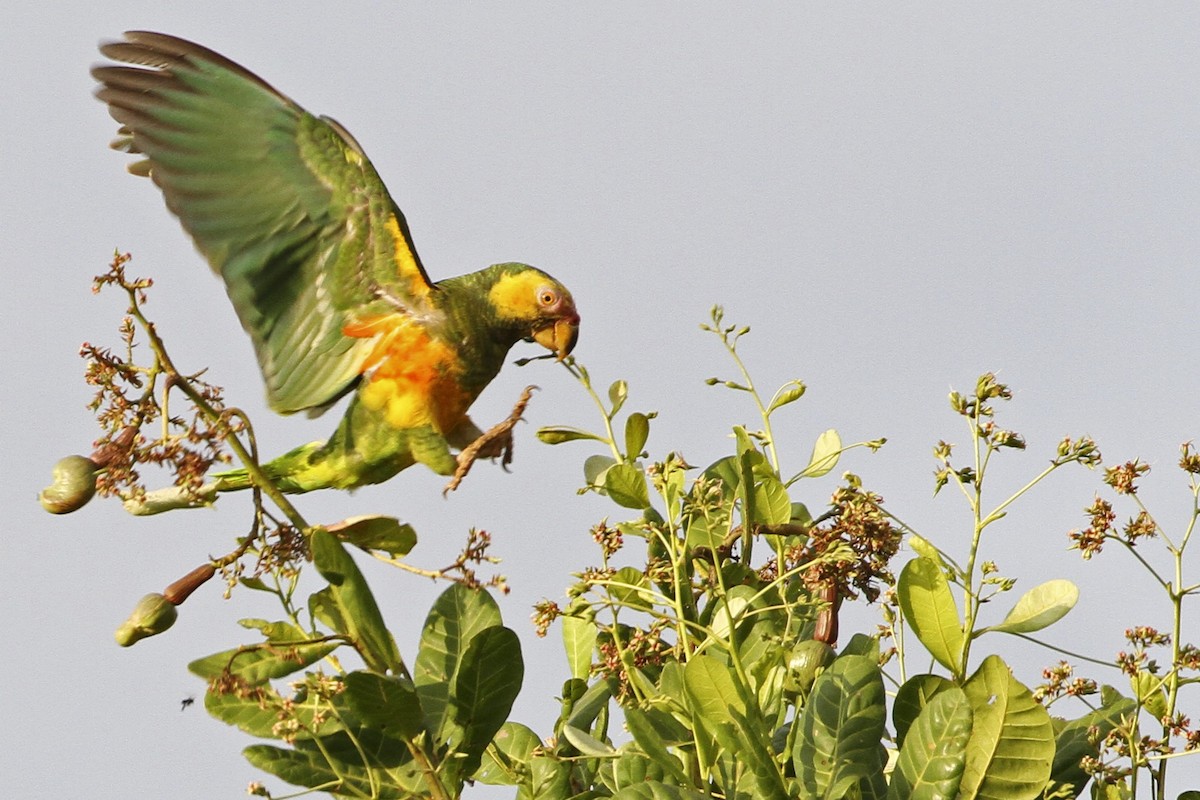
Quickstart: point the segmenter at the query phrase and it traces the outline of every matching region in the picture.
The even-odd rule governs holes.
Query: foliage
[[[601,427],[552,426],[537,431],[546,444],[581,442],[603,450],[585,457],[583,490],[606,497],[622,516],[592,527],[599,563],[580,569],[563,602],[542,601],[534,612],[539,635],[558,625],[569,666],[558,719],[540,733],[507,719],[524,677],[520,644],[486,588],[503,588],[503,578],[478,579],[475,568],[492,560],[487,533],[471,530],[461,557],[447,570],[424,570],[409,563],[418,534],[391,516],[367,515],[322,525],[309,523],[259,469],[250,421],[224,404],[219,390],[177,370],[142,309],[149,282],[126,278],[120,255],[98,283],[125,290],[131,307],[121,329],[125,356],[85,345],[103,436],[92,455],[64,459],[42,501],[54,513],[74,511],[98,493],[144,503],[138,466],[166,463],[185,491],[203,492],[203,472],[232,452],[257,482],[252,526],[231,551],[192,570],[161,594],[149,595],[117,634],[123,645],[167,630],[187,596],[219,572],[228,586],[269,593],[280,602],[281,619],[240,621],[260,639],[197,660],[188,669],[208,682],[205,705],[211,715],[262,740],[244,751],[251,764],[290,784],[352,798],[458,797],[470,782],[514,786],[517,798],[945,798],[1134,797],[1143,788],[1164,799],[1169,762],[1200,747],[1183,706],[1200,666],[1200,649],[1183,640],[1184,601],[1200,589],[1184,580],[1184,555],[1200,514],[1200,455],[1185,444],[1180,463],[1190,483],[1193,507],[1183,532],[1168,536],[1136,495],[1148,467],[1137,461],[1106,468],[1104,482],[1137,513],[1120,528],[1111,502],[1098,497],[1087,510],[1090,526],[1069,536],[1086,559],[1113,543],[1127,550],[1168,597],[1174,614],[1168,634],[1144,625],[1127,631],[1131,649],[1111,661],[1072,654],[1073,659],[1128,675],[1129,690],[1099,685],[1065,661],[1048,668],[1039,687],[1024,685],[1001,656],[1006,636],[1032,639],[1073,610],[1080,593],[1068,580],[1050,580],[1021,594],[998,625],[982,625],[980,608],[1009,594],[1016,582],[979,557],[982,541],[1028,491],[1068,465],[1100,466],[1100,451],[1089,438],[1064,439],[1041,471],[997,504],[983,491],[1001,453],[1027,447],[1021,435],[997,426],[997,403],[1012,398],[1008,388],[986,373],[969,395],[951,393],[950,404],[970,435],[965,462],[946,441],[936,444],[935,490],[957,488],[968,510],[967,552],[952,554],[902,522],[855,474],[845,473],[826,506],[813,514],[808,481],[831,473],[849,449],[883,447],[883,439],[845,446],[834,430],[818,435],[803,470],[784,473],[772,421],[804,396],[805,383],[790,379],[768,398],[759,392],[737,350],[750,328],[727,324],[719,307],[703,328],[721,343],[738,375],[707,382],[746,397],[759,414],[755,426],[733,425],[732,452],[700,469],[672,451],[654,459],[647,448],[655,413],[626,410],[629,387],[619,380],[600,392],[580,362],[565,365],[600,410]],[[354,549],[411,572],[452,582],[430,610],[410,668],[353,556]],[[839,635],[843,603],[877,603],[883,623],[878,630]],[[134,364],[134,338],[139,329],[149,340],[152,365]],[[1069,698],[1084,705],[1071,719],[1051,715],[1050,708]],[[1162,544],[1170,563],[1165,571],[1144,550],[1149,540]],[[168,413],[168,398],[177,391],[187,399],[190,417]],[[300,575],[308,571],[323,584],[306,598],[298,596]],[[898,555],[905,537],[914,556]]]

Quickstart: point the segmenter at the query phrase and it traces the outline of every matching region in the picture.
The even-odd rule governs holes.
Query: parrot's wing
[[[132,66],[100,65],[91,73],[102,85],[97,94],[122,127],[113,148],[144,156],[129,171],[150,176],[210,264],[222,277],[243,326],[252,337],[272,408],[283,413],[326,407],[353,386],[361,374],[374,342],[363,334],[347,335],[345,326],[396,312],[420,321],[432,321],[438,314],[429,294],[435,292],[412,243],[404,217],[355,140],[333,120],[313,116],[244,68],[199,45],[163,34],[137,31],[125,33],[125,40],[101,45],[103,55]]]

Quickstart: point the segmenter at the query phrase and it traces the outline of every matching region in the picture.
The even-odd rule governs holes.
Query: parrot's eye
[[[554,305],[558,300],[558,295],[554,290],[547,287],[542,287],[538,293],[538,298],[540,305],[548,307]]]

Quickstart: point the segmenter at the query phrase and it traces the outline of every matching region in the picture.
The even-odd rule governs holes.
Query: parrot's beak
[[[570,317],[560,318],[553,322],[533,331],[533,339],[544,347],[553,352],[561,362],[573,349],[577,341],[580,320],[577,314]]]

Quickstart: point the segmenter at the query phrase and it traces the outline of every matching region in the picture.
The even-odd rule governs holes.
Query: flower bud
[[[52,469],[53,482],[39,494],[39,501],[45,510],[54,514],[64,514],[72,512],[80,508],[90,501],[96,490],[97,464],[82,455],[72,455],[59,460]]]
[[[184,576],[167,587],[163,592],[163,597],[171,604],[177,606],[181,604],[198,588],[214,576],[217,568],[211,563],[206,563],[194,569]]]
[[[162,633],[169,629],[177,619],[177,608],[161,594],[152,593],[144,596],[139,602],[130,616],[116,631],[115,638],[120,647],[128,647],[142,639]]]

